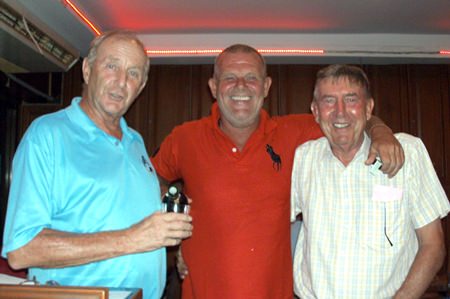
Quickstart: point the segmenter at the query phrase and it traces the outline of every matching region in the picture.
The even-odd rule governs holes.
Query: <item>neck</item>
[[[355,156],[358,151],[363,145],[365,137],[365,136],[363,132],[356,140],[348,141],[347,143],[343,142],[344,143],[338,143],[337,141],[328,143],[330,144],[331,150],[334,155],[338,160],[342,162],[344,166],[348,166]]]
[[[355,147],[344,147],[332,146],[331,148],[332,152],[336,157],[344,166],[348,166],[353,159],[360,148],[362,144],[362,143]]]
[[[106,115],[106,116],[99,113],[88,103],[88,101],[83,98],[80,103],[80,107],[97,126],[106,133],[120,140],[122,139],[122,131],[120,125],[120,117],[118,118],[111,116]]]
[[[352,153],[345,153],[338,151],[333,150],[333,153],[344,166],[348,166],[353,159],[355,155],[355,153],[351,154]]]
[[[219,120],[219,127],[224,134],[228,136],[233,142],[239,150],[240,152],[245,146],[245,145],[250,137],[257,128],[258,124],[256,124],[246,127],[242,128],[238,128],[233,126],[229,123],[225,121]]]

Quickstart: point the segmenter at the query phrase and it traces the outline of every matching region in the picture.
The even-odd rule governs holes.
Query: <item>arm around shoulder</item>
[[[375,160],[376,156],[380,157],[383,163],[381,170],[392,178],[401,168],[405,160],[403,148],[393,134],[391,129],[386,125],[377,116],[373,116],[367,121],[366,130],[372,141],[368,158],[365,163],[370,166]]]

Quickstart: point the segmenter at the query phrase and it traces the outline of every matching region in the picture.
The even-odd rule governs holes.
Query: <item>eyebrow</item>
[[[105,57],[105,62],[120,62],[121,59],[117,57],[108,55],[110,56],[108,56]],[[128,67],[127,70],[135,70],[144,71],[142,70],[146,68],[137,65],[133,65]]]
[[[324,94],[320,96],[319,99],[321,99],[329,97],[336,98],[337,96],[333,94]],[[349,92],[342,95],[345,97],[354,96],[358,96],[358,93],[356,92]]]

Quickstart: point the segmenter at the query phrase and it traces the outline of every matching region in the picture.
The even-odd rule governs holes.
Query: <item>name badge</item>
[[[389,202],[401,200],[403,191],[401,188],[379,185],[374,185],[372,197],[372,200],[378,202]]]

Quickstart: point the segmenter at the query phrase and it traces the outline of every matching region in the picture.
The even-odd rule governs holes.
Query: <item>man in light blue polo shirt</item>
[[[141,136],[127,125],[123,116],[146,84],[149,67],[149,62],[142,44],[133,33],[121,31],[105,33],[93,41],[88,56],[84,59],[82,68],[85,88],[82,98],[75,98],[70,106],[57,112],[43,116],[33,122],[21,141],[13,161],[13,177],[9,198],[2,252],[13,269],[29,268],[29,275],[42,283],[52,279],[63,285],[143,288],[144,298],[153,299],[161,297],[165,283],[166,272],[165,246],[173,246],[191,235],[191,217],[183,214],[161,213],[160,190],[156,173],[150,161]]]

